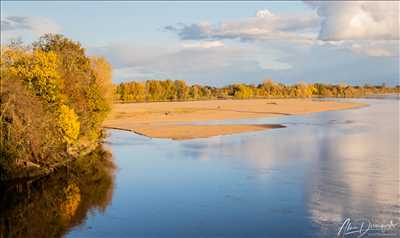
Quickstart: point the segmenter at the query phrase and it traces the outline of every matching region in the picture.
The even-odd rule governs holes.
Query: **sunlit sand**
[[[205,138],[213,136],[239,133],[244,132],[257,131],[284,127],[281,125],[267,125],[241,124],[229,125],[223,124],[223,120],[228,120],[258,118],[278,117],[311,113],[333,110],[339,110],[355,108],[365,106],[365,104],[359,103],[346,103],[331,101],[324,101],[308,99],[258,99],[254,100],[221,100],[178,102],[139,103],[119,104],[115,104],[112,113],[103,125],[107,128],[112,128],[132,131],[145,136],[157,138],[168,138],[178,140],[201,138]],[[194,124],[192,122],[205,122],[215,120],[221,120],[221,124],[214,125]]]

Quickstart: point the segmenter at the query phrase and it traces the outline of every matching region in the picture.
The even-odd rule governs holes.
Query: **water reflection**
[[[286,124],[288,128],[185,141],[176,141],[161,139],[150,139],[127,132],[111,130],[106,143],[111,147],[114,159],[119,169],[116,174],[114,187],[113,177],[106,173],[95,175],[94,171],[80,179],[64,179],[64,174],[31,187],[30,192],[25,187],[20,193],[16,187],[6,194],[17,194],[9,197],[1,203],[0,228],[17,237],[20,233],[31,237],[47,230],[56,236],[64,234],[68,237],[217,237],[319,237],[334,238],[344,220],[350,217],[355,223],[362,219],[368,219],[375,224],[400,223],[399,186],[399,100],[356,99],[371,106],[353,110],[336,111],[289,117],[240,121],[254,123]],[[113,191],[113,202],[109,203]],[[56,189],[46,190],[49,186]]]
[[[83,158],[73,163],[67,168],[62,169],[48,177],[33,181],[26,181],[0,187],[0,237],[62,237],[70,229],[83,223],[90,212],[98,211],[103,213],[111,200],[114,187],[114,183],[113,174],[114,166],[109,157],[103,152],[98,152],[86,158]]]
[[[321,154],[311,170],[312,179],[308,180],[307,186],[308,202],[307,206],[310,211],[312,220],[320,225],[320,236],[327,236],[337,231],[337,224],[341,224],[346,218],[350,218],[354,221],[367,220],[375,224],[389,224],[392,220],[395,224],[400,222],[399,197],[399,100],[365,100],[372,105],[362,110],[349,111],[345,113],[337,113],[336,117],[350,117],[355,120],[355,124],[350,127],[334,128],[344,131],[334,137],[323,138],[321,147]],[[398,236],[400,226],[396,230]]]
[[[266,120],[259,120],[260,123],[281,123],[289,127],[264,133],[256,133],[227,139],[219,138],[213,141],[202,141],[190,142],[180,145],[186,149],[193,150],[197,147],[198,158],[203,158],[210,154],[213,159],[227,158],[234,163],[240,162],[237,168],[241,170],[246,170],[264,184],[273,183],[277,186],[287,188],[291,190],[302,189],[299,195],[304,198],[303,204],[296,206],[294,210],[306,209],[306,214],[294,213],[294,216],[302,216],[309,223],[297,237],[308,237],[307,232],[311,232],[313,237],[334,237],[343,221],[347,218],[351,218],[355,221],[367,220],[375,224],[389,224],[392,220],[397,226],[397,233],[400,227],[399,174],[399,100],[359,100],[370,104],[370,106],[362,109],[320,113],[300,117]],[[289,195],[281,197],[289,203],[294,203]],[[290,205],[284,205],[280,211],[284,211]],[[263,206],[276,206],[276,203]],[[217,150],[219,156],[214,155]],[[294,220],[289,218],[286,222]]]
[[[108,140],[119,168],[113,200],[106,214],[89,216],[86,223],[79,229],[73,229],[67,236],[74,237],[91,236],[136,237],[335,237],[343,221],[348,217],[354,220],[367,219],[379,224],[399,221],[399,160],[399,117],[398,100],[369,100],[361,100],[371,105],[360,109],[319,113],[293,117],[247,120],[239,122],[286,124],[288,128],[186,141],[175,141],[159,139],[150,139],[130,133],[112,130]]]

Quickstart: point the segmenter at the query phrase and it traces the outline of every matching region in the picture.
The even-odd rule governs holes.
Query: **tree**
[[[58,121],[57,125],[61,131],[62,132],[64,141],[69,145],[71,145],[75,143],[78,138],[80,128],[80,124],[77,116],[73,110],[74,109],[72,109],[65,105],[61,105],[59,109],[58,110]]]
[[[46,34],[33,43],[33,49],[52,53],[57,55],[58,67],[58,72],[62,81],[62,94],[64,94],[66,99],[65,104],[74,110],[80,119],[80,137],[84,140],[92,141],[97,139],[102,135],[100,125],[106,114],[110,108],[109,104],[111,103],[109,90],[104,90],[111,82],[111,73],[110,66],[106,63],[105,59],[99,58],[95,58],[91,59],[85,55],[85,51],[78,42],[75,42],[61,35]]]
[[[258,85],[234,84],[219,88],[207,86],[195,85],[187,86],[184,80],[149,80],[144,83],[134,81],[120,84],[116,86],[116,98],[123,101],[135,101],[133,102],[168,100],[168,101],[181,100],[212,99],[217,98],[222,99],[232,97],[240,99],[265,97],[270,98],[277,98],[298,97],[302,98],[309,97],[348,97],[361,96],[370,93],[379,93],[398,92],[400,88],[390,88],[379,86],[371,86],[365,87],[341,85],[333,85],[317,83],[313,84],[300,83],[293,85],[287,85],[273,82],[272,80],[266,80]]]
[[[8,65],[3,69],[7,71],[3,74],[8,74],[12,77],[20,79],[26,82],[30,88],[35,91],[36,95],[40,96],[50,103],[60,102],[61,99],[60,94],[60,90],[62,86],[57,68],[57,56],[52,52],[45,52],[40,50],[36,50],[32,52],[24,51],[21,49],[15,50],[9,49],[4,52],[4,58],[3,62]]]
[[[92,69],[96,80],[96,83],[99,87],[101,93],[102,91],[102,95],[106,100],[109,105],[111,105],[113,97],[113,93],[112,74],[112,68],[105,58],[101,57],[93,57],[89,60],[91,60]]]
[[[237,84],[233,85],[233,96],[236,98],[240,99],[244,99],[249,98],[253,96],[251,88],[244,84]]]
[[[148,80],[150,81],[146,81],[146,89],[149,102],[150,101],[160,101],[163,94],[163,90],[161,85],[159,81],[155,80]]]
[[[163,100],[175,100],[177,97],[176,87],[174,82],[171,80],[166,80],[161,82],[164,91]]]
[[[87,148],[95,148],[102,134],[101,124],[110,109],[112,98],[111,67],[104,58],[90,58],[85,55],[85,51],[80,44],[60,35],[45,35],[36,42],[31,47],[18,44],[2,47],[0,60],[1,80],[0,100],[2,109],[0,116],[1,135],[0,140],[0,175],[11,168],[21,166],[21,161],[35,163],[37,167],[43,166],[48,167],[57,162],[79,155],[81,150]]]
[[[189,97],[192,99],[196,100],[200,98],[200,92],[201,94],[200,87],[198,85],[194,85],[190,87],[189,93]]]
[[[185,100],[187,98],[188,94],[188,87],[186,85],[185,81],[181,80],[175,80],[175,84],[176,92],[177,97],[175,97],[179,100]]]

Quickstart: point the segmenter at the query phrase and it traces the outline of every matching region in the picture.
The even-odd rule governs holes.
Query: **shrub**
[[[59,109],[58,110],[58,123],[57,125],[61,131],[63,136],[64,141],[69,145],[71,145],[75,143],[78,138],[79,133],[80,129],[80,123],[78,117],[75,113],[74,110],[65,105],[61,105]]]

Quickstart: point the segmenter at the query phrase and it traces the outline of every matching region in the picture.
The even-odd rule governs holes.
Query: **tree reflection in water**
[[[97,210],[103,213],[111,200],[114,187],[114,173],[115,167],[112,161],[109,153],[99,150],[89,156],[77,160],[68,166],[47,177],[32,181],[27,181],[15,183],[11,185],[2,185],[0,188],[0,238],[13,237],[61,237],[72,227],[82,224],[86,219],[87,214],[92,211]]]

